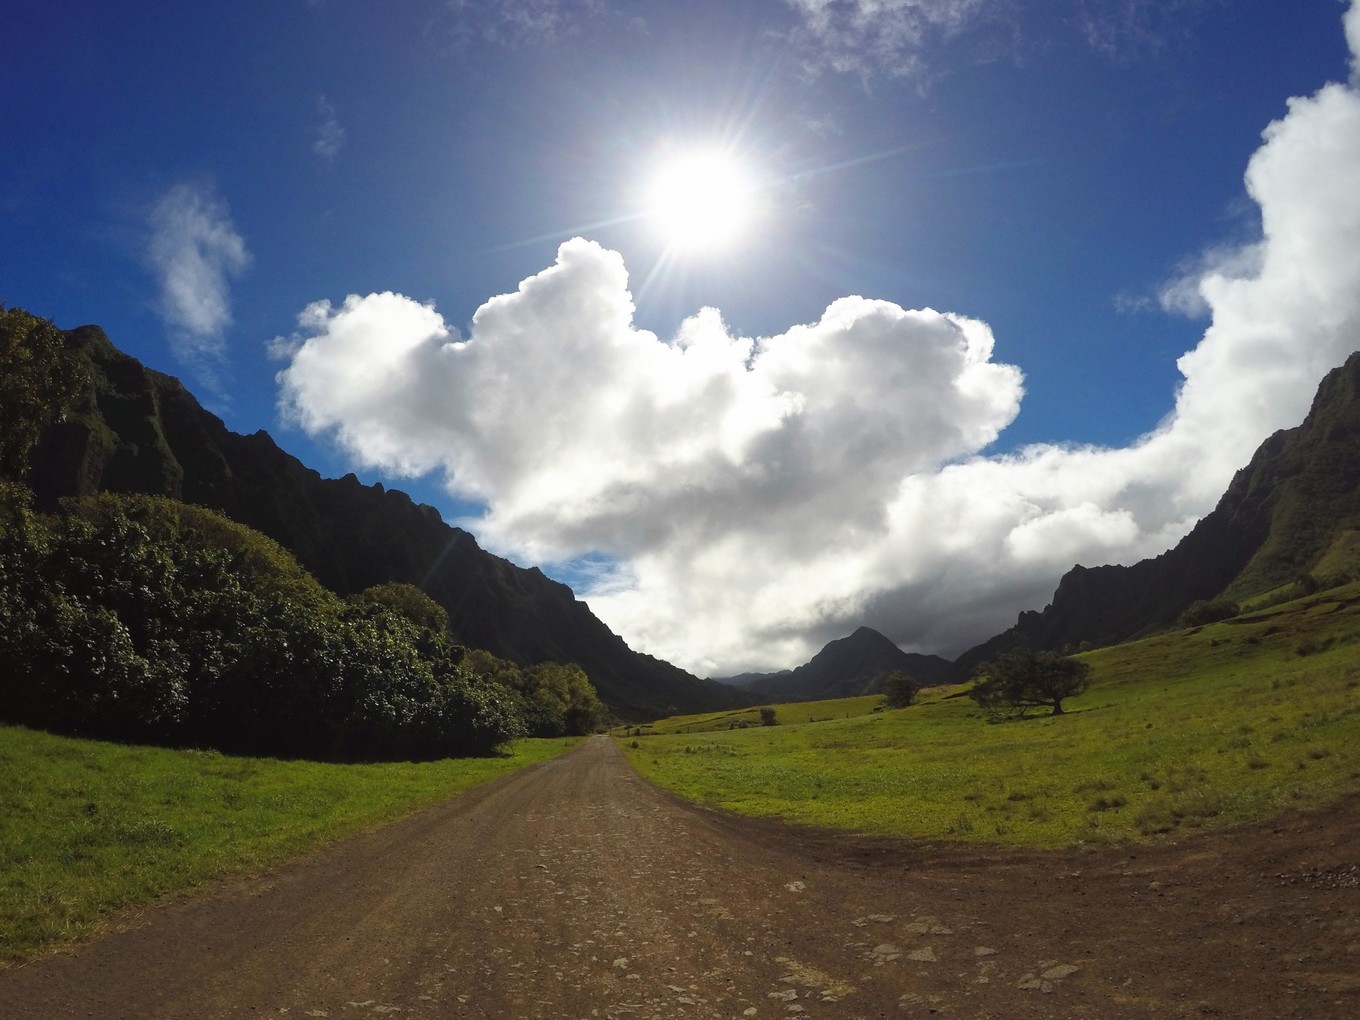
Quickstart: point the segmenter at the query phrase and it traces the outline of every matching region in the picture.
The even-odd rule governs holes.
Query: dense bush
[[[578,665],[547,662],[525,667],[498,658],[482,650],[468,652],[467,661],[470,668],[498,681],[515,692],[529,734],[535,736],[586,735],[604,724],[607,712],[584,671]]]
[[[468,671],[445,626],[425,626],[426,607],[413,599],[361,598],[345,604],[315,582],[286,552],[263,536],[211,512],[155,497],[101,497],[69,503],[60,517],[37,517],[24,508],[11,486],[6,513],[0,517],[0,719],[94,736],[201,745],[252,753],[344,759],[439,756],[488,753],[525,731],[518,696],[497,682]]]
[[[1236,617],[1241,611],[1238,603],[1226,600],[1199,600],[1190,604],[1179,616],[1178,625],[1182,627],[1202,626]]]
[[[419,627],[443,634],[449,632],[449,619],[447,611],[427,594],[409,583],[391,582],[371,587],[351,597],[350,601],[357,604],[383,606],[398,613]]]
[[[920,686],[909,674],[899,670],[888,675],[884,681],[883,686],[886,708],[900,708],[907,707],[913,704],[920,691]]]

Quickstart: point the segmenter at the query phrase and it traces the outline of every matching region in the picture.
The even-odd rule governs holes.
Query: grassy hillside
[[[372,828],[518,768],[560,754],[576,742],[571,740],[521,740],[507,757],[366,765],[343,765],[231,757],[212,752],[187,752],[66,738],[15,727],[0,727],[0,900],[0,963],[16,960],[52,945],[90,935],[113,912],[185,890],[215,877],[253,873],[343,836]]]
[[[1353,584],[1214,625],[1159,636],[1090,653],[1094,681],[1088,693],[1065,704],[1068,715],[991,724],[960,688],[931,690],[920,704],[906,709],[794,725],[794,706],[776,707],[784,725],[713,733],[673,732],[679,719],[657,724],[655,735],[620,740],[637,769],[653,781],[691,799],[749,814],[782,816],[792,821],[913,837],[1047,847],[1146,840],[1207,825],[1226,825],[1269,816],[1290,807],[1321,804],[1360,787],[1360,585]],[[796,707],[813,715],[834,715],[811,702]]]

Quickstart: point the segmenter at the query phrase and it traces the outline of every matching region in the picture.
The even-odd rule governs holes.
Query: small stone
[[[977,947],[974,952],[976,958],[981,958],[996,955],[999,951],[990,947]]]
[[[938,962],[938,958],[931,947],[925,947],[920,949],[914,950],[907,954],[907,959],[917,962],[922,962],[933,963]]]
[[[1065,979],[1080,970],[1077,966],[1064,964],[1052,967],[1042,972],[1041,977],[1048,981],[1057,981]]]
[[[901,955],[899,947],[893,944],[884,943],[877,946],[868,955],[874,966],[881,966],[888,962],[900,959]]]

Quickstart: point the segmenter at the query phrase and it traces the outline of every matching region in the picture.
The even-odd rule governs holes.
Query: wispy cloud
[[[1042,5],[1027,5],[1015,0],[783,0],[796,16],[792,37],[809,70],[851,73],[866,77],[883,74],[925,82],[934,77],[939,60],[936,51],[941,43],[958,38],[970,38],[979,43],[978,54],[995,57],[1010,51],[1019,59],[1023,45],[1051,43],[1053,34],[1075,31],[1084,44],[1115,61],[1158,50],[1187,34],[1201,12],[1228,0],[1052,0]]]
[[[225,332],[231,323],[230,281],[246,270],[251,258],[245,242],[232,223],[227,206],[208,183],[176,183],[153,204],[148,219],[151,233],[146,250],[147,261],[159,283],[158,311],[169,330],[177,355],[186,361],[203,363],[221,357]]]
[[[340,123],[335,109],[324,94],[317,97],[316,106],[317,122],[313,130],[314,138],[312,148],[314,153],[328,164],[334,162],[346,140],[346,130]]]
[[[1090,48],[1117,60],[1143,53],[1155,52],[1186,36],[1202,12],[1212,6],[1222,6],[1226,0],[1073,0],[1073,21]]]
[[[812,67],[859,74],[882,73],[906,77],[925,77],[929,68],[924,52],[928,44],[943,36],[949,36],[975,24],[983,17],[1007,6],[1009,0],[785,0],[799,18],[794,37]]]
[[[456,35],[511,46],[532,43],[551,42],[577,31],[585,21],[606,11],[607,6],[604,0],[447,0],[446,9]]]

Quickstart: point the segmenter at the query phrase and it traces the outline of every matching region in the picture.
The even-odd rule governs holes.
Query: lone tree
[[[1090,684],[1090,667],[1086,662],[1064,656],[1054,652],[1017,649],[979,667],[974,677],[974,686],[969,696],[994,716],[1011,715],[1023,716],[1030,708],[1051,707],[1053,715],[1063,714],[1062,701],[1086,691]]]
[[[891,673],[885,678],[883,691],[885,698],[885,705],[889,708],[903,708],[913,704],[920,690],[920,685],[908,674],[899,670]]]

